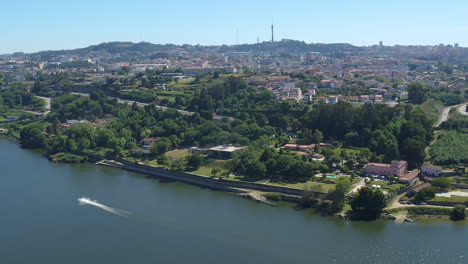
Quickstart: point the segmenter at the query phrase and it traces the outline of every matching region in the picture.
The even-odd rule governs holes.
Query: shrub
[[[466,212],[466,207],[463,205],[456,205],[453,209],[450,215],[451,220],[457,221],[461,220],[465,220]]]

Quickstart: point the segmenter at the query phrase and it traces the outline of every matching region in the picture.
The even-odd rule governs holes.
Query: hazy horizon
[[[384,45],[419,45],[458,44],[464,47],[468,47],[468,21],[464,18],[468,10],[468,2],[456,0],[449,4],[432,1],[427,2],[395,0],[391,4],[365,0],[349,2],[338,0],[323,2],[293,0],[286,3],[273,3],[264,0],[254,1],[241,0],[229,5],[220,5],[212,0],[207,0],[195,3],[185,0],[170,3],[161,1],[136,0],[129,4],[125,1],[96,1],[84,0],[79,2],[18,0],[3,3],[2,8],[4,12],[0,18],[0,29],[4,32],[4,38],[0,47],[0,54],[10,54],[16,52],[29,53],[46,50],[56,50],[81,48],[105,42],[122,41],[159,43],[212,45],[253,43],[271,40],[271,23],[275,24],[275,39],[293,39],[313,43],[347,43],[357,46],[371,46],[383,41]]]

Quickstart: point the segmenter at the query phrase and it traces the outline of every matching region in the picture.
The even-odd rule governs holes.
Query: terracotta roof
[[[391,164],[375,163],[369,163],[365,166],[371,166],[382,167],[386,167],[390,168],[391,166]]]

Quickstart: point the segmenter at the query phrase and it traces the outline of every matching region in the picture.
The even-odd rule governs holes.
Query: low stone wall
[[[291,195],[302,196],[304,190],[293,188],[248,182],[219,179],[197,175],[173,171],[163,168],[134,163],[121,159],[114,159],[121,165],[111,161],[104,161],[100,164],[118,167],[128,170],[142,173],[154,176],[188,183],[210,188],[238,192],[243,192],[234,188],[254,190],[265,192],[273,192]]]
[[[468,189],[468,185],[464,184],[453,184],[453,187],[461,189]]]
[[[431,201],[429,200],[425,202],[429,205],[442,206],[454,206],[460,204],[464,204],[462,205],[468,206],[468,202],[456,202],[440,201]]]

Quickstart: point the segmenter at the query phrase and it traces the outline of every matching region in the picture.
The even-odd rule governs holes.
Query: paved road
[[[132,105],[133,103],[137,103],[138,106],[143,107],[149,105],[148,103],[144,103],[136,101],[122,99],[120,98],[108,96],[110,98],[116,99],[118,102],[119,103],[123,104]],[[182,114],[187,115],[192,115],[196,113],[197,112],[192,112],[178,109],[172,108],[170,108],[163,106],[156,105],[157,108],[160,109],[164,110],[173,109],[177,111]],[[226,117],[227,118],[232,121],[235,118],[224,116],[215,115],[214,114],[213,119],[217,120],[221,120]],[[89,96],[89,94],[83,93],[71,93],[73,94],[83,96]]]

